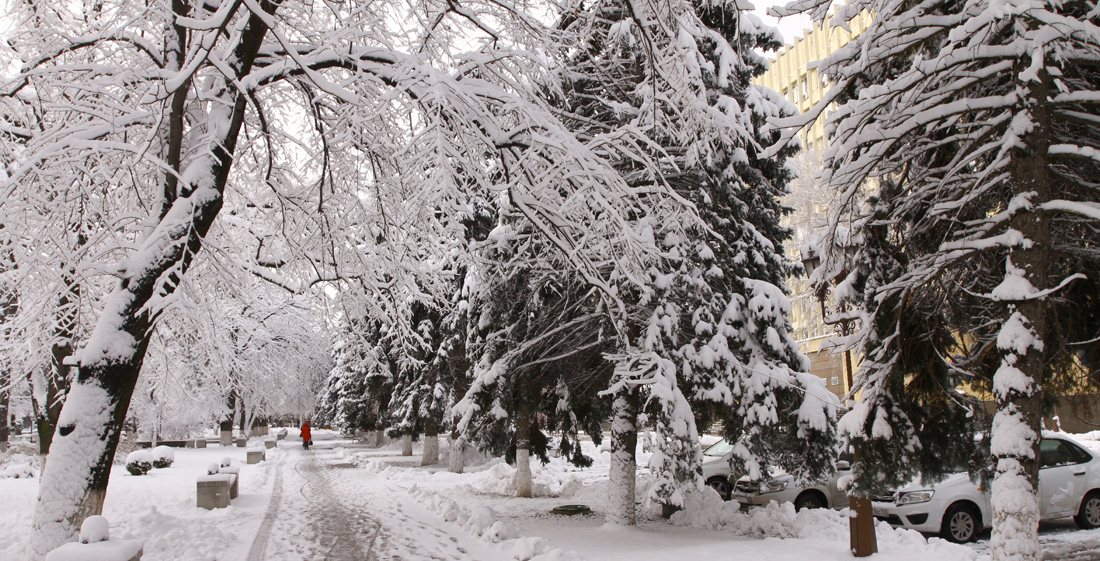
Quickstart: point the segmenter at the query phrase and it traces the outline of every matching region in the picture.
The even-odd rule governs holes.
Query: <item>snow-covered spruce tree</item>
[[[1037,535],[1040,416],[1054,389],[1081,366],[1082,351],[1096,335],[1084,330],[1095,322],[1098,260],[1095,254],[1100,197],[1095,185],[1100,169],[1096,127],[1100,80],[1094,64],[1100,55],[1100,16],[1091,2],[972,2],[931,4],[894,0],[865,0],[840,7],[840,20],[866,9],[876,16],[867,33],[825,63],[824,71],[838,83],[817,110],[834,101],[844,102],[832,120],[832,138],[823,179],[844,194],[840,212],[834,215],[826,245],[826,272],[839,273],[844,221],[860,210],[859,188],[868,179],[884,183],[862,225],[867,270],[898,268],[892,274],[866,284],[860,347],[870,359],[862,366],[857,387],[873,399],[841,421],[847,434],[866,440],[899,439],[893,449],[912,459],[918,446],[935,447],[943,442],[919,442],[913,419],[906,419],[902,377],[916,374],[943,383],[943,372],[952,371],[972,379],[989,378],[997,406],[990,443],[994,459],[992,556],[997,560],[1032,560],[1041,558]],[[913,326],[912,317],[931,319],[931,326]],[[803,8],[816,4],[821,17],[828,3],[804,2]],[[885,267],[884,250],[895,265]]]
[[[389,405],[389,397],[392,393],[393,374],[383,343],[383,328],[380,322],[356,320],[345,320],[332,351],[333,365],[326,382],[326,386],[320,396],[317,410],[314,414],[314,422],[318,424],[330,424],[345,430],[377,431],[385,428],[385,420]]]
[[[561,430],[558,452],[575,465],[591,465],[591,459],[583,455],[578,444],[578,431],[586,431],[598,445],[602,436],[599,423],[607,417],[607,404],[598,395],[609,383],[612,365],[602,355],[616,348],[607,315],[597,291],[577,275],[566,270],[526,221],[508,213],[505,207],[500,223],[481,246],[481,263],[470,271],[467,284],[471,330],[466,346],[472,368],[470,387],[454,410],[461,416],[460,430],[470,442],[491,453],[504,455],[517,466],[516,496],[532,497],[531,455],[548,463],[549,431]]]
[[[634,34],[646,28],[645,5],[608,3],[596,5],[567,25],[585,32],[590,50],[576,57],[577,68],[611,66],[622,79],[611,84],[578,78],[566,93],[579,112],[614,123],[645,124],[651,137],[671,156],[661,178],[698,209],[704,221],[690,224],[641,216],[640,225],[662,250],[662,258],[651,266],[645,288],[634,293],[630,344],[616,356],[620,363],[613,391],[627,392],[614,402],[628,409],[644,398],[644,410],[657,431],[654,466],[659,478],[650,498],[670,507],[681,506],[683,490],[697,488],[699,457],[697,422],[723,421],[743,467],[754,477],[762,477],[770,465],[781,465],[801,477],[814,478],[831,469],[835,443],[833,412],[837,403],[816,377],[806,374],[808,363],[788,334],[785,277],[794,270],[783,256],[782,243],[791,234],[779,224],[786,211],[778,202],[792,173],[785,163],[793,148],[762,158],[761,149],[779,139],[778,132],[767,125],[767,117],[793,115],[793,109],[775,93],[749,84],[751,77],[764,71],[766,63],[753,49],[776,49],[779,38],[750,14],[742,14],[732,5],[676,3],[673,21],[655,17],[655,26],[666,25],[693,38],[688,49],[681,36],[661,48],[685,49],[683,68],[655,68],[637,46],[648,43]],[[597,114],[586,110],[586,101],[595,97],[609,97],[622,103],[618,114]],[[615,411],[615,424],[628,433],[631,413]],[[632,500],[625,497],[615,502],[632,511]],[[644,387],[643,397],[629,395],[636,386]],[[613,519],[631,524],[632,515],[624,514]],[[660,90],[678,84],[676,94]],[[632,451],[620,459],[632,464]]]

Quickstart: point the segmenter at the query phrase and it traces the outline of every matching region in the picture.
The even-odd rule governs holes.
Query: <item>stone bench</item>
[[[197,438],[199,439],[187,440],[186,443],[186,448],[207,448],[207,440],[204,438]]]
[[[257,464],[260,462],[265,460],[265,449],[250,449],[246,452],[247,462],[248,465]]]
[[[218,474],[200,476],[197,481],[197,506],[209,510],[228,507],[235,496],[231,491],[236,485],[237,475],[229,473],[220,473]]]
[[[276,440],[269,438],[264,440],[264,444],[267,449],[272,449],[276,447]]]
[[[246,447],[247,445],[248,439],[245,437],[237,437],[236,442],[236,446],[239,447]]]
[[[46,555],[45,561],[73,561],[77,560],[84,561],[90,560],[103,561],[138,561],[142,558],[144,541],[140,540],[112,540],[86,544],[75,542],[65,544],[55,549]]]
[[[240,467],[228,466],[219,468],[219,474],[229,474],[234,476],[232,482],[230,493],[230,498],[237,498],[239,493],[239,481]]]
[[[179,448],[183,448],[191,441],[185,440],[158,440],[156,444],[159,446],[165,446]],[[136,441],[135,444],[138,448],[152,448],[153,444],[152,441]]]

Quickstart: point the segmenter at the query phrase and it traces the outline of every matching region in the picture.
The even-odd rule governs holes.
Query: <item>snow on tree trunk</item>
[[[85,517],[100,514],[119,437],[163,299],[172,294],[191,265],[222,205],[222,198],[247,105],[246,95],[221,78],[206,85],[209,102],[204,124],[207,131],[205,152],[188,163],[180,175],[184,184],[166,194],[166,211],[150,216],[152,228],[119,270],[121,280],[108,299],[87,343],[75,356],[79,365],[77,380],[73,383],[60,414],[49,460],[42,475],[29,550],[31,559],[40,559],[57,547],[75,539]],[[242,77],[248,73],[268,31],[261,17],[251,14],[234,47],[222,64],[224,69],[238,71]],[[263,7],[273,12],[277,6],[263,1]]]
[[[615,394],[612,407],[613,411],[613,419],[611,429],[611,458],[609,474],[608,503],[606,522],[612,524],[631,526],[636,524],[636,477],[637,415],[637,397],[632,390],[621,390]]]
[[[434,465],[439,462],[439,442],[437,424],[433,421],[429,420],[426,424],[425,431],[421,466],[427,466]]]
[[[413,456],[413,444],[411,435],[406,434],[401,436],[401,456]]]
[[[516,423],[516,497],[531,498],[533,494],[533,482],[530,462],[531,430],[531,413],[526,407],[517,412]]]
[[[1044,368],[1047,359],[1042,334],[1047,332],[1049,297],[1039,297],[1040,292],[1050,288],[1051,252],[1051,227],[1047,213],[1014,213],[1009,224],[1031,243],[1014,247],[1006,261],[1005,279],[991,294],[995,300],[1006,302],[1011,314],[998,333],[997,346],[1003,353],[1001,364],[994,375],[993,390],[997,405],[991,436],[991,451],[996,459],[996,470],[992,486],[993,530],[991,541],[991,556],[994,561],[1039,561],[1042,557],[1038,536],[1040,444]],[[1039,71],[1039,79],[1027,82],[1031,126],[1021,140],[1028,150],[1012,149],[1010,171],[1016,196],[1034,203],[1052,200],[1052,193],[1046,158],[1050,143],[1051,118],[1049,106],[1042,102],[1051,94],[1046,71]],[[1017,72],[1027,71],[1029,62],[1018,62]]]
[[[464,469],[464,456],[466,445],[465,439],[457,431],[451,434],[451,443],[448,455],[448,468],[451,473],[463,473]]]
[[[235,393],[231,391],[227,398],[227,413],[220,423],[220,443],[223,447],[227,447],[233,445],[233,423],[236,398]]]

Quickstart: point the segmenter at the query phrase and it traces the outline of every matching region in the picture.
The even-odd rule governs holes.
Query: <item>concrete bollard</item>
[[[236,446],[239,447],[246,447],[247,445],[247,438],[245,437],[238,437],[236,441]]]
[[[247,465],[257,464],[260,462],[265,460],[265,449],[249,449],[247,452]]]
[[[232,474],[220,474],[200,476],[197,481],[197,507],[209,510],[217,508],[227,508],[235,495],[230,491],[235,483],[236,476]]]
[[[266,439],[264,442],[266,450],[267,449],[272,449],[276,447],[276,441],[271,439]]]
[[[207,442],[206,438],[199,438],[194,441],[195,445],[194,447],[197,448],[207,448]]]

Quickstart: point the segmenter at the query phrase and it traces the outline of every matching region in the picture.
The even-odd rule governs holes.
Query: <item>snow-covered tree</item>
[[[843,103],[830,121],[831,143],[822,180],[842,194],[825,241],[825,265],[818,280],[838,279],[838,298],[860,312],[863,327],[855,344],[865,355],[854,389],[863,391],[864,401],[841,421],[844,432],[908,475],[920,469],[937,473],[934,458],[945,441],[967,442],[966,408],[953,390],[958,382],[988,379],[997,404],[990,442],[994,459],[992,552],[994,560],[1040,559],[1037,535],[1040,417],[1053,392],[1081,367],[1085,348],[1094,345],[1098,264],[1096,253],[1100,198],[1096,185],[1100,165],[1096,129],[1100,79],[1094,65],[1100,54],[1100,15],[1092,2],[992,2],[985,0],[936,4],[896,0],[863,0],[837,8],[836,22],[867,9],[875,18],[866,33],[825,62],[823,69],[837,84],[806,119],[812,119],[833,101]],[[791,6],[823,17],[830,2],[806,1]],[[866,201],[859,193],[866,181],[880,182],[879,192]],[[875,483],[871,468],[857,472],[863,488]],[[940,404],[925,413],[920,405]],[[947,449],[942,458],[960,456]]]
[[[616,379],[611,392],[617,405],[612,429],[614,473],[629,478],[633,471],[634,416],[643,411],[656,428],[656,452],[651,463],[659,477],[650,498],[669,507],[681,506],[685,489],[698,488],[700,455],[696,422],[724,421],[739,461],[753,477],[763,477],[770,465],[781,465],[802,477],[819,476],[833,464],[835,400],[815,376],[806,375],[808,364],[789,335],[786,278],[794,270],[783,254],[783,242],[791,235],[779,222],[787,211],[778,201],[793,173],[785,161],[795,150],[790,148],[764,158],[760,151],[780,137],[767,123],[768,117],[793,115],[794,109],[776,93],[748,83],[767,66],[755,49],[778,49],[779,37],[752,15],[740,12],[736,5],[682,2],[653,13],[654,5],[610,2],[595,4],[566,25],[583,33],[588,50],[574,56],[575,79],[565,96],[587,120],[577,124],[590,129],[592,119],[607,126],[642,125],[667,157],[660,181],[666,182],[699,211],[701,222],[669,220],[658,213],[639,217],[639,229],[660,248],[661,257],[650,264],[643,287],[623,287],[631,302],[627,342],[616,354]],[[628,482],[616,482],[611,520],[632,524],[633,495]],[[592,98],[618,101],[617,112],[596,112],[589,107]],[[621,78],[610,82],[584,78],[590,68],[612,68],[592,75],[613,74]],[[675,66],[654,65],[650,56],[667,49],[658,59],[666,63],[679,55]]]
[[[517,497],[531,497],[532,485],[530,462],[532,454],[547,463],[550,443],[547,432],[560,429],[562,436],[557,446],[566,459],[578,465],[589,465],[592,461],[581,453],[577,443],[579,430],[587,431],[598,445],[602,435],[598,425],[606,416],[606,405],[597,394],[608,386],[612,365],[603,355],[614,350],[616,343],[603,302],[595,288],[563,266],[526,221],[504,210],[500,223],[480,246],[480,263],[472,268],[467,278],[469,334],[466,347],[472,369],[470,386],[454,410],[461,418],[458,428],[465,438],[483,450],[514,459],[517,469]]]

